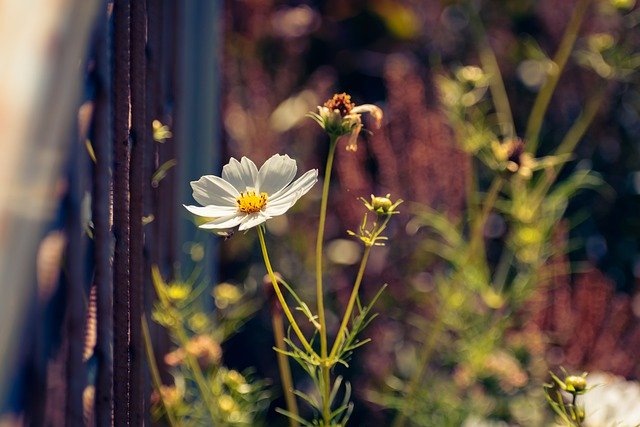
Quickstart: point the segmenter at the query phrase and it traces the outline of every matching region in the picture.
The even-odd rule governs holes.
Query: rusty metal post
[[[129,379],[130,375],[129,352],[129,330],[130,326],[129,309],[129,185],[130,153],[129,130],[130,94],[130,0],[115,0],[113,7],[113,107],[114,111],[113,126],[114,159],[113,180],[113,228],[115,240],[114,262],[113,323],[113,364],[114,422],[116,426],[130,424],[129,409]]]
[[[147,176],[145,157],[148,129],[151,125],[146,119],[146,84],[147,72],[146,50],[147,22],[145,1],[139,0],[131,3],[131,66],[130,70],[131,86],[131,142],[130,187],[130,271],[129,295],[130,299],[130,413],[132,425],[142,425],[144,417],[144,399],[143,370],[145,357],[141,329],[141,320],[144,309],[144,234],[142,220],[143,214],[144,192],[150,184],[143,179]]]

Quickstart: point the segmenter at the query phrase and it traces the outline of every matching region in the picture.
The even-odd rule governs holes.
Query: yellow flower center
[[[257,195],[255,191],[249,191],[245,192],[241,192],[239,197],[236,198],[238,208],[241,212],[248,213],[254,213],[258,212],[263,209],[266,204],[267,200],[267,194],[263,192]]]

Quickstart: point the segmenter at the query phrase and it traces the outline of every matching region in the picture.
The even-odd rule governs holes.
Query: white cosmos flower
[[[254,227],[273,217],[284,214],[303,195],[308,192],[317,181],[318,177],[317,169],[310,170],[293,182],[297,169],[296,161],[285,155],[276,154],[270,158],[258,169],[252,160],[244,157],[239,161],[233,158],[223,167],[222,176],[206,175],[191,183],[194,199],[203,206],[184,206],[187,210],[197,216],[206,218],[208,221],[200,225],[200,228],[222,231],[236,228],[244,230]]]

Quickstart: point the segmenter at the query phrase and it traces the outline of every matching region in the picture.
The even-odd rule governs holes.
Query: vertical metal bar
[[[144,238],[142,220],[145,183],[145,154],[148,124],[146,117],[146,48],[147,26],[145,1],[139,0],[131,3],[131,120],[131,137],[130,192],[130,284],[129,292],[130,298],[130,413],[132,425],[142,425],[144,416],[143,375],[144,352],[141,329],[141,320],[144,307],[143,289],[144,285]]]
[[[113,418],[113,352],[111,344],[113,337],[113,278],[111,268],[111,250],[113,239],[111,232],[111,172],[112,156],[111,133],[111,65],[109,43],[109,25],[107,13],[107,0],[105,0],[98,21],[96,55],[96,66],[94,74],[95,94],[95,107],[93,131],[93,144],[96,160],[93,171],[93,196],[92,211],[94,243],[94,282],[97,294],[97,339],[95,351],[97,363],[97,372],[95,394],[95,420],[97,426],[111,426]]]
[[[96,92],[93,133],[93,144],[96,160],[94,168],[93,187],[92,216],[94,227],[94,248],[95,265],[94,282],[97,289],[97,341],[95,351],[97,362],[97,373],[95,393],[95,420],[97,426],[112,426],[113,393],[113,368],[112,334],[113,320],[113,294],[111,262],[112,237],[111,230],[110,209],[112,149],[111,140],[111,68],[109,50],[109,27],[105,0],[103,8],[98,18],[96,57],[96,65],[94,75]]]
[[[83,233],[80,215],[85,170],[84,153],[79,150],[79,138],[75,132],[76,149],[72,148],[71,153],[69,184],[65,210],[68,239],[66,266],[67,274],[66,311],[65,324],[68,346],[66,365],[66,380],[67,384],[65,404],[65,425],[83,425],[83,392],[86,385],[86,369],[82,358],[84,347],[84,330],[85,318],[84,301],[86,297],[83,269],[85,263],[83,239]]]
[[[130,61],[130,0],[114,0],[113,13],[114,24],[113,47],[113,105],[114,111],[113,134],[114,151],[113,228],[115,240],[114,263],[113,326],[113,363],[114,421],[116,426],[130,424],[129,413],[129,377],[130,371],[129,358],[129,252],[129,143],[130,83],[129,79]]]

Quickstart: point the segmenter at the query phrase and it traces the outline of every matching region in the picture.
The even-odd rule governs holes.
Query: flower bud
[[[372,199],[371,205],[376,212],[384,213],[388,212],[392,205],[392,201],[387,197],[383,197],[373,196]]]
[[[578,376],[572,375],[565,378],[565,382],[567,390],[567,392],[571,393],[576,392],[581,392],[585,390],[587,386],[586,379],[582,376]]]

